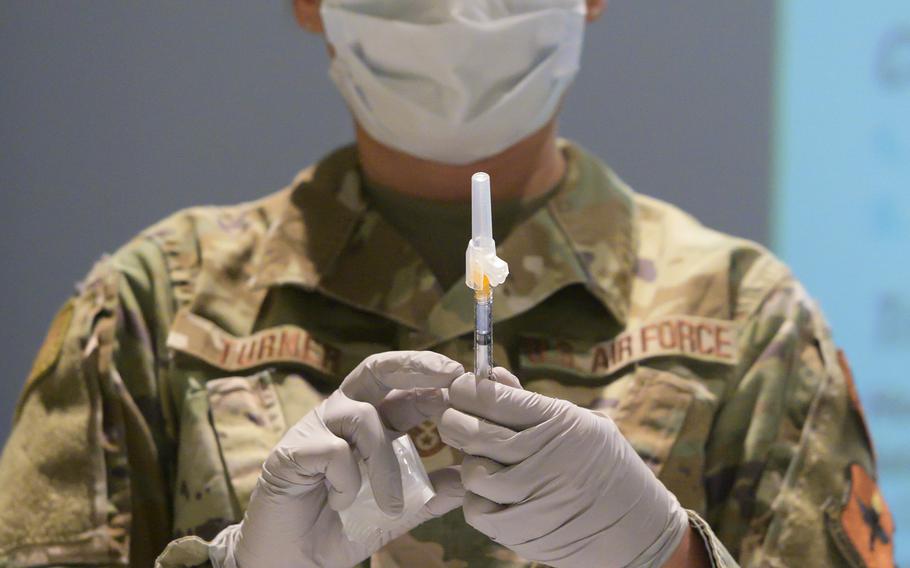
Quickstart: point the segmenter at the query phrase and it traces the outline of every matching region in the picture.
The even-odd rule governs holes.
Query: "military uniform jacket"
[[[399,349],[431,349],[471,363],[472,295],[460,282],[444,290],[415,250],[364,201],[355,150],[346,147],[299,175],[291,186],[262,200],[230,207],[202,207],[182,211],[143,232],[114,255],[101,259],[55,319],[18,401],[14,428],[0,460],[0,565],[152,566],[160,554],[160,566],[189,566],[208,562],[206,539],[242,517],[263,460],[285,430],[322,400],[369,353]],[[837,350],[819,310],[784,265],[757,244],[711,231],[671,205],[631,192],[605,165],[565,141],[567,176],[547,205],[516,227],[498,249],[513,273],[496,293],[497,363],[510,368],[528,388],[609,414],[655,474],[688,510],[716,566],[890,566],[893,523],[875,483],[875,458],[845,359]],[[375,567],[470,567],[532,565],[470,528],[458,509],[390,543],[365,563]],[[429,471],[460,460],[428,423],[410,432]]]

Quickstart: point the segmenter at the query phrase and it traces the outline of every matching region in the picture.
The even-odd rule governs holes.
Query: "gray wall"
[[[350,119],[326,75],[326,60],[321,41],[297,31],[287,1],[127,2],[120,0],[3,0],[0,7],[0,259],[4,268],[0,309],[0,351],[5,369],[0,377],[0,443],[6,438],[14,402],[51,316],[101,252],[111,251],[142,228],[178,208],[199,203],[229,203],[253,198],[281,187],[299,169],[351,137]],[[601,22],[589,28],[582,74],[567,100],[562,131],[605,158],[637,189],[675,202],[716,228],[765,241],[767,232],[772,14],[772,2],[735,3],[712,0],[657,2],[614,1]]]

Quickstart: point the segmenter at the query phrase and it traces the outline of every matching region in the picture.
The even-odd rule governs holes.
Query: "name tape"
[[[577,348],[572,342],[539,337],[523,337],[520,356],[522,368],[547,367],[564,369],[568,368],[580,373],[603,376],[611,374],[630,364],[649,358],[664,356],[682,356],[708,362],[734,365],[740,360],[737,347],[738,327],[730,321],[690,316],[672,316],[643,324],[625,331],[611,340],[596,344],[585,351]]]
[[[200,359],[213,366],[229,371],[238,371],[272,363],[299,363],[328,374],[337,374],[340,352],[335,348],[316,340],[304,329],[289,325],[275,326],[245,337],[238,337],[228,333],[210,321],[186,311],[177,314],[167,339],[167,347]]]

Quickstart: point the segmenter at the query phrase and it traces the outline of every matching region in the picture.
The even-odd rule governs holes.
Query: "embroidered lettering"
[[[302,363],[328,374],[337,374],[340,358],[340,351],[313,338],[306,330],[292,326],[280,326],[263,330],[247,337],[236,337],[226,332],[208,320],[188,312],[181,312],[175,319],[168,338],[168,346],[173,349],[196,357],[214,366],[231,371],[235,371],[272,363]]]
[[[737,328],[734,322],[689,316],[676,316],[648,322],[625,331],[611,340],[585,348],[575,348],[570,342],[538,337],[523,337],[521,345],[522,366],[527,367],[542,367],[568,368],[578,372],[596,375],[605,375],[613,373],[629,364],[649,358],[663,356],[683,356],[716,363],[735,364],[739,358],[736,349]]]

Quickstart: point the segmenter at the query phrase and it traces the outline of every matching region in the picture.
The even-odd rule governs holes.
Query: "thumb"
[[[496,382],[505,384],[511,387],[524,390],[518,378],[508,370],[502,367],[494,367],[491,372],[491,379]]]
[[[447,409],[447,393],[440,389],[420,388],[406,390],[400,389],[392,390],[378,406],[379,413],[385,424],[391,429],[397,432],[405,432],[425,421],[438,418]]]
[[[441,516],[462,505],[465,493],[465,489],[461,479],[460,466],[453,466],[440,469],[430,473],[429,477],[436,495],[427,502],[424,507],[431,517]]]
[[[396,538],[427,521],[441,516],[461,506],[465,495],[465,490],[461,481],[460,466],[453,466],[434,471],[429,474],[430,480],[436,494],[417,512],[398,528],[392,531],[391,538]]]

